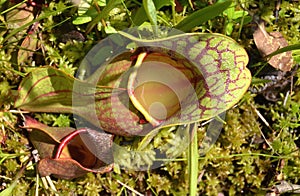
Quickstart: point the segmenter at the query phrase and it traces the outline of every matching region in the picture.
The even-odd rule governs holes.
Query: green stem
[[[197,123],[194,124],[191,124],[186,127],[190,128],[191,125],[192,127],[191,138],[191,142],[189,146],[189,150],[188,154],[189,156],[188,160],[189,174],[189,179],[190,195],[192,196],[196,196],[197,194],[197,188],[198,170],[198,150],[197,131]]]

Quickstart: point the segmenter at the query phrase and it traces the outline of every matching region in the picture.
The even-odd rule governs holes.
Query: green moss
[[[226,112],[226,122],[218,139],[208,152],[199,158],[198,175],[200,176],[197,189],[199,194],[206,195],[216,195],[222,192],[226,195],[263,194],[281,179],[300,184],[299,133],[300,106],[299,79],[300,74],[297,70],[293,91],[285,102],[285,94],[281,93],[281,99],[277,102],[261,101],[255,93],[248,92],[239,104]],[[107,25],[112,30],[120,30],[133,26],[134,15],[141,6],[138,1],[124,1],[108,14],[107,18],[97,24],[95,28],[86,31],[89,27],[88,23],[76,25],[71,22],[79,15],[76,7],[63,10],[68,5],[63,1],[52,2],[39,13],[50,15],[39,22],[41,48],[35,52],[32,58],[18,64],[16,60],[17,51],[21,48],[17,43],[22,43],[22,37],[17,37],[4,42],[5,37],[15,29],[8,29],[5,17],[0,17],[0,120],[0,182],[6,183],[6,187],[0,187],[0,191],[9,186],[17,177],[23,166],[27,166],[32,147],[27,138],[27,131],[22,129],[22,114],[17,114],[13,105],[14,97],[17,92],[17,87],[23,77],[31,68],[46,65],[57,67],[71,75],[75,73],[82,59],[95,43],[107,36],[110,32],[102,25]],[[144,149],[149,151],[148,159],[141,155],[134,160],[126,159],[126,153],[119,152],[119,160],[130,165],[138,165],[146,162],[151,163],[155,161],[153,149],[157,148],[170,156],[178,156],[178,160],[167,160],[165,165],[157,169],[149,171],[135,171],[123,169],[100,175],[89,173],[82,177],[72,180],[64,180],[52,178],[58,192],[62,195],[130,195],[132,191],[122,185],[118,181],[143,194],[151,192],[157,195],[189,195],[189,177],[187,165],[187,150],[181,151],[179,147],[183,145],[186,141],[184,137],[173,130],[164,129],[150,141]],[[299,28],[300,24],[299,13],[300,9],[298,1],[282,1],[277,23],[274,14],[276,1],[241,0],[236,2],[233,9],[236,14],[246,8],[249,15],[260,16],[266,23],[267,31],[280,31],[290,44],[298,44],[300,39]],[[241,26],[240,20],[229,18],[227,12],[217,17],[204,23],[192,30],[202,32],[217,32],[230,35],[246,48],[249,52],[251,60],[249,66],[254,74],[264,63],[253,43],[253,23],[245,23]],[[13,190],[12,195],[34,195],[38,179],[39,195],[54,195],[53,191],[46,189],[41,180],[36,178],[35,168],[36,164],[32,162],[21,174],[16,186]],[[175,13],[171,6],[165,6],[157,13],[159,25],[173,26],[187,16],[197,10],[207,6],[214,1],[194,1],[193,7],[186,1],[180,1],[183,10]],[[72,126],[73,122],[70,115],[62,114],[54,114],[36,113],[31,115],[41,122],[51,126]],[[142,139],[138,138],[128,138],[117,136],[115,142],[123,145],[125,151],[129,149],[137,149]],[[86,41],[74,40],[62,41],[61,35],[67,35],[66,30],[73,29],[84,37]],[[205,136],[206,125],[198,130],[199,146],[204,146],[201,142]],[[8,10],[11,5],[8,0],[1,2],[1,12]],[[295,63],[300,63],[300,51],[293,51]],[[271,126],[269,128],[258,115],[257,110]],[[54,14],[55,10],[62,10]],[[18,30],[24,32],[24,28]],[[105,8],[100,6],[101,11]],[[257,67],[253,66],[254,61]]]

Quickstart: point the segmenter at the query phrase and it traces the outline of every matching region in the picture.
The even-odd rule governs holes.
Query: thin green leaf
[[[157,35],[158,28],[157,27],[157,19],[156,8],[154,2],[151,0],[143,0],[143,6],[146,12],[147,16],[149,20],[152,25],[155,35]]]
[[[223,13],[226,15],[227,15],[228,19],[231,20],[232,20],[235,14],[235,3],[232,3],[230,7],[226,9]]]
[[[23,0],[23,1],[19,3],[14,5],[11,7],[7,9],[6,9],[0,13],[0,15],[4,15],[5,13],[9,12],[14,9],[20,6],[28,0]],[[1,5],[6,1],[2,2],[0,4]]]
[[[153,26],[156,26],[157,24],[157,20],[156,9],[153,1],[151,0],[143,0],[143,6],[146,12],[148,18],[150,22]]]
[[[23,175],[26,168],[26,165],[23,165],[19,171],[15,176],[15,178],[12,182],[9,187],[4,190],[0,193],[0,196],[11,196],[13,191],[18,184],[19,182],[19,180],[22,176]]]
[[[0,196],[11,196],[12,194],[12,192],[18,183],[19,178],[16,178],[11,185],[0,193]]]
[[[272,80],[257,78],[258,77],[253,77],[252,80],[251,84],[254,85],[260,84],[264,84],[271,81]]]
[[[87,12],[91,7],[93,2],[92,0],[87,0],[83,1],[80,1],[79,5],[78,6],[78,15],[81,16]]]
[[[87,15],[82,15],[84,16],[80,16],[78,17],[74,20],[71,22],[75,25],[79,25],[87,23],[91,21],[92,19],[92,17]]]
[[[188,157],[189,178],[190,195],[192,196],[196,196],[197,194],[198,168],[198,157],[199,157],[198,153],[198,149],[197,130],[197,123],[195,124],[191,124],[187,126],[187,128],[192,129],[191,134],[191,142],[189,146]]]
[[[184,19],[178,24],[174,27],[180,30],[185,32],[189,31],[193,28],[200,25],[209,20],[219,15],[231,5],[231,1],[229,0],[227,1],[219,2],[213,5],[202,9],[192,13],[192,14],[188,16]]]
[[[90,32],[95,26],[96,25],[103,19],[107,18],[109,16],[109,12],[122,2],[121,0],[110,0],[108,3],[100,13],[88,24],[87,28],[86,33]]]
[[[63,12],[64,10],[74,7],[74,5],[70,6],[68,6],[66,7],[60,8],[54,11],[43,13],[45,14],[42,14],[37,18],[27,23],[16,29],[15,29],[8,34],[3,40],[3,42],[5,42],[15,35],[16,34],[21,31],[22,31],[28,27],[36,22],[40,22],[38,21],[42,20],[46,18],[49,18],[50,16],[54,16],[58,14]]]
[[[80,11],[82,12],[77,11],[79,16],[78,17],[74,19],[72,23],[76,25],[78,25],[86,23],[92,21],[92,19],[96,17],[98,14],[98,12],[95,7],[91,6],[90,4],[86,2],[83,6],[87,6],[82,8],[84,9]]]
[[[146,12],[144,8],[144,6],[143,6],[139,8],[136,13],[133,19],[133,23],[136,25],[140,25],[147,20],[147,16]],[[155,6],[156,10],[160,10],[161,8],[165,6],[169,6],[172,5],[172,0],[153,0],[153,2]]]
[[[300,50],[300,44],[293,44],[295,45],[290,45],[279,49],[272,53],[266,56],[266,58],[270,58],[281,53],[282,53],[294,50]]]

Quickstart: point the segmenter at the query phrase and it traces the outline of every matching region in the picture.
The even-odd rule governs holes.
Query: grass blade
[[[231,5],[231,1],[229,0],[225,0],[227,1],[220,2],[197,11],[193,13],[184,19],[178,24],[175,27],[175,28],[185,32],[189,31],[193,28],[204,23],[205,22],[219,15]]]
[[[197,188],[198,170],[198,150],[197,131],[197,123],[193,124],[191,124],[187,127],[190,128],[192,130],[191,133],[191,142],[189,146],[188,159],[189,177],[189,181],[190,193],[189,195],[193,196],[197,195]]]
[[[108,2],[108,3],[100,13],[89,23],[86,30],[86,34],[88,34],[95,26],[96,25],[103,19],[104,19],[109,16],[109,12],[114,8],[117,6],[115,5],[121,4],[121,0],[117,0],[113,1],[112,0]]]
[[[50,16],[54,16],[62,12],[67,9],[74,7],[73,5],[71,6],[69,6],[58,9],[54,11],[49,12],[42,14],[37,18],[25,24],[20,27],[13,30],[3,39],[2,43],[6,42],[8,40],[16,34],[21,31],[22,31],[28,27],[36,22],[38,22],[46,18],[49,18]]]
[[[12,192],[16,186],[18,182],[19,178],[16,178],[11,185],[0,193],[0,196],[8,196],[12,195]]]
[[[279,49],[272,53],[266,56],[266,58],[270,58],[278,54],[294,50],[300,50],[300,44],[293,44],[295,45],[290,45]]]

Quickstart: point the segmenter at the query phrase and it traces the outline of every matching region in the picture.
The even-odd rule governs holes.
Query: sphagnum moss
[[[284,104],[285,93],[277,103],[265,101],[263,103],[248,97],[245,102],[227,112],[226,123],[219,139],[209,152],[199,160],[199,170],[203,175],[199,180],[198,189],[200,194],[213,195],[220,193],[235,195],[250,193],[255,194],[263,194],[265,188],[269,188],[281,179],[300,184],[299,135],[299,91],[293,87],[293,93],[288,97],[288,102]],[[1,190],[6,189],[12,183],[30,155],[32,148],[26,137],[27,133],[20,129],[21,119],[19,114],[11,112],[14,92],[21,78],[28,71],[28,67],[37,67],[35,56],[27,60],[27,64],[22,67],[18,66],[12,58],[16,54],[12,52],[19,49],[16,44],[3,43],[1,38],[0,56],[1,108],[0,118],[1,160],[0,168],[1,172],[0,181]],[[134,189],[143,193],[147,190],[159,194],[179,194],[184,195],[188,194],[187,170],[185,161],[174,161],[165,166],[150,172],[142,172],[126,171],[121,173],[115,172],[102,175],[90,173],[83,177],[70,181],[52,178],[58,191],[64,195],[91,195],[99,192],[103,195],[118,194],[131,192],[117,183],[117,179],[125,183],[132,179],[129,184]],[[52,30],[61,28],[59,22],[68,23],[84,34],[86,28],[85,24],[79,25],[72,25],[69,17],[73,15],[75,9],[65,9],[40,21],[41,32],[48,32],[43,34],[42,40],[44,47],[39,50],[39,56],[45,51],[43,64],[50,64],[54,66],[67,63],[69,67],[60,67],[71,74],[77,66],[83,53],[78,49],[83,47],[86,52],[100,39],[106,36],[105,28],[100,28],[86,35],[86,42],[60,44],[58,35]],[[243,7],[260,16],[266,21],[267,31],[280,31],[291,45],[299,42],[299,29],[300,23],[298,19],[300,7],[298,1],[282,1],[278,22],[275,23],[274,12],[276,1],[254,1],[239,2],[235,5],[237,10]],[[194,9],[198,9],[208,5],[211,1],[194,2],[193,8],[187,2],[179,1],[182,7],[181,11],[174,13],[168,7],[164,7],[164,12],[159,12],[158,22],[164,25],[175,22],[192,13]],[[112,13],[108,22],[113,28],[121,30],[132,25],[131,14],[141,6],[134,1],[123,2],[127,7],[120,7],[118,17]],[[35,193],[36,179],[34,167],[30,166],[25,170],[12,193],[14,195],[31,195]],[[225,24],[220,23],[228,20],[224,15],[208,21],[195,29],[201,31],[223,32]],[[240,43],[245,43],[245,47],[249,49],[253,47],[251,30],[252,22],[243,26],[240,37]],[[62,123],[58,115],[40,114],[35,114],[36,118],[50,125]],[[59,3],[51,2],[48,10],[52,11],[66,7],[65,3],[61,1]],[[45,189],[40,180],[39,187],[39,195],[46,194],[54,194],[54,192]],[[1,21],[1,35],[5,38],[8,30],[5,25],[5,17]],[[272,129],[266,126],[264,122],[256,115],[255,108],[266,118]],[[239,23],[233,27],[232,37],[238,38]],[[4,12],[9,9],[8,1],[3,1],[0,10]],[[271,148],[264,140],[262,132],[271,146]],[[251,71],[259,70],[254,67]],[[183,160],[186,154],[182,154]]]

